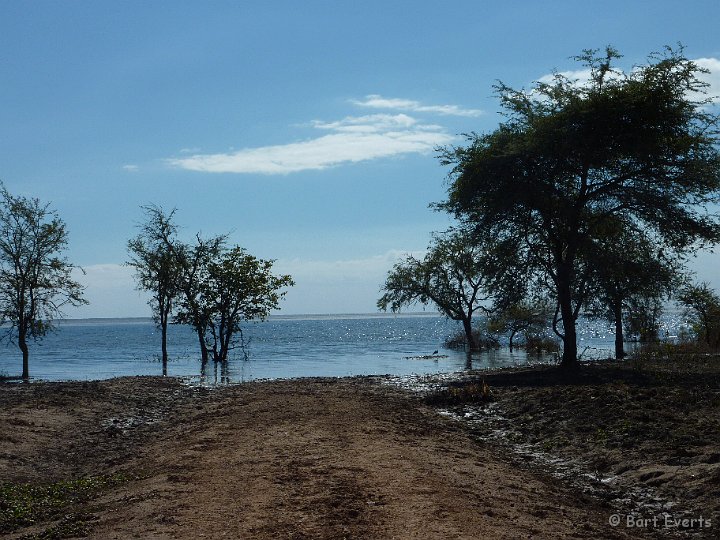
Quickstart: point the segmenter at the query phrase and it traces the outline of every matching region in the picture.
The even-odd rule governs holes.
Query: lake
[[[244,328],[247,357],[239,350],[235,350],[225,373],[216,372],[213,362],[209,363],[208,372],[201,375],[197,339],[189,327],[171,326],[168,341],[169,355],[168,374],[206,383],[318,376],[338,377],[362,375],[403,375],[454,372],[468,369],[466,352],[443,348],[444,338],[462,329],[457,323],[435,314],[367,314],[354,315],[275,316],[264,322],[248,323]],[[93,319],[60,321],[57,330],[41,341],[30,345],[30,374],[35,380],[93,380],[130,375],[162,375],[159,332],[150,319]],[[614,336],[607,323],[581,320],[578,325],[578,351],[586,357],[604,358],[612,355]],[[526,364],[529,358],[524,351],[510,351],[506,347],[473,355],[472,368],[495,368]],[[15,345],[0,347],[0,375],[15,376],[21,374],[21,354]],[[663,324],[670,334],[682,322],[678,314],[666,316]],[[416,358],[431,354],[436,350],[447,357],[431,359]],[[555,358],[532,356],[531,361],[551,362]]]

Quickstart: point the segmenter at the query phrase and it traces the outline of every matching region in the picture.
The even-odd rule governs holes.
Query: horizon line
[[[441,312],[437,311],[428,310],[424,311],[379,312],[365,312],[313,313],[281,314],[271,314],[268,319],[298,318],[305,317],[309,318],[328,317],[383,317],[406,316],[444,316]],[[97,321],[126,320],[131,321],[152,321],[153,316],[109,316],[105,317],[84,317],[62,318],[55,319],[53,322],[60,323],[66,322]],[[261,322],[259,320],[246,322]]]

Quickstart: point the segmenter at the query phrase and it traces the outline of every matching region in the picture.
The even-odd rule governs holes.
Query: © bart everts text
[[[650,517],[645,517],[632,514],[623,515],[621,514],[612,514],[608,520],[610,525],[614,527],[622,526],[628,528],[662,528],[685,529],[705,529],[713,527],[710,519],[701,516],[697,517],[683,517],[677,518],[668,514],[657,515]]]

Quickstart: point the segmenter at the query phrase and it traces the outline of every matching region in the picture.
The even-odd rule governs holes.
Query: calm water
[[[233,382],[256,379],[316,376],[344,376],[380,374],[404,375],[462,371],[468,367],[465,352],[442,348],[443,339],[460,329],[459,325],[442,317],[425,314],[396,316],[361,315],[357,316],[304,316],[277,317],[262,323],[248,324],[244,331],[249,359],[238,351],[229,363],[227,373],[215,373],[212,361],[202,381],[212,383],[222,379]],[[134,319],[62,321],[57,331],[40,342],[31,344],[30,373],[33,378],[48,380],[93,380],[128,375],[161,375],[159,332],[150,320]],[[196,337],[188,327],[172,326],[169,335],[169,375],[200,379],[200,364]],[[584,322],[579,325],[579,352],[585,351],[585,356],[608,357],[615,338],[604,323]],[[513,366],[526,363],[528,359],[523,351],[509,352],[506,348],[473,356],[473,368]],[[21,371],[21,355],[14,345],[0,348],[0,375],[19,375]],[[407,358],[432,354],[437,349],[448,358],[428,359]],[[666,324],[670,328],[678,322],[672,320]],[[541,361],[552,361],[548,356]]]

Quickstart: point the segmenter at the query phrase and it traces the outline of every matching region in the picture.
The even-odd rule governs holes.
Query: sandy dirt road
[[[260,382],[209,390],[188,388],[171,379],[128,378],[97,382],[1,386],[0,391],[0,481],[40,483],[122,471],[129,479],[100,492],[95,496],[11,533],[10,538],[46,531],[71,515],[82,521],[81,529],[92,538],[291,538],[621,538],[625,531],[608,526],[609,508],[541,474],[520,469],[490,445],[475,441],[459,423],[443,417],[410,395],[373,379],[309,380]]]

